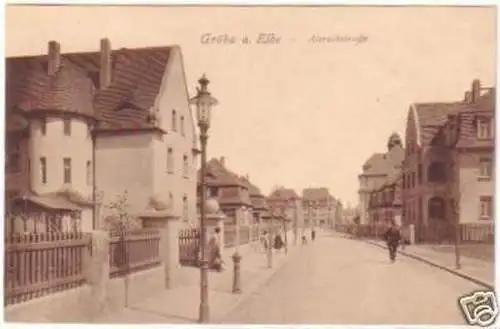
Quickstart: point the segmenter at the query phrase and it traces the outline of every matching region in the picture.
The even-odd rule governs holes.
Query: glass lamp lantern
[[[190,99],[190,104],[196,106],[196,111],[198,123],[199,126],[208,129],[210,126],[211,112],[212,106],[217,105],[218,103],[217,99],[214,98],[208,90],[208,85],[210,82],[204,74],[198,81],[200,86],[197,90],[197,95]]]

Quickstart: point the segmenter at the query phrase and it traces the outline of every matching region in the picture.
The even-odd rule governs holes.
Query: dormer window
[[[176,120],[177,114],[175,109],[173,110],[172,111],[172,127],[171,127],[173,131],[177,131],[177,126],[176,122],[177,118]]]
[[[493,137],[492,124],[492,120],[487,118],[478,118],[477,121],[477,137],[480,139],[490,139]]]
[[[63,121],[63,125],[64,135],[66,136],[70,136],[71,134],[71,122],[70,118],[64,118]]]
[[[45,136],[46,134],[47,119],[44,117],[42,117],[40,122],[40,126],[41,134]]]

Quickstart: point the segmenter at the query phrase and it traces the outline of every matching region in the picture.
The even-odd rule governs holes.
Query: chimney
[[[471,91],[466,91],[465,94],[464,98],[464,102],[467,104],[470,104],[472,101],[472,96]]]
[[[223,156],[221,156],[219,161],[220,161],[221,164],[224,168],[225,166],[225,157]]]
[[[480,88],[481,90],[480,82],[478,79],[474,79],[476,80],[473,80],[472,85],[471,101],[472,103],[476,103],[480,95]]]
[[[112,65],[111,60],[111,47],[109,39],[103,38],[100,42],[100,62],[99,83],[99,87],[101,90],[106,89],[109,85],[111,81],[111,71]]]
[[[56,74],[59,69],[61,60],[60,51],[60,45],[58,42],[54,41],[49,41],[48,46],[49,47],[48,52],[48,75],[52,76]]]

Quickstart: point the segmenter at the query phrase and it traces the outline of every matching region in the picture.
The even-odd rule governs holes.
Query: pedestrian
[[[269,236],[267,231],[263,231],[263,233],[261,237],[260,238],[260,244],[263,252],[267,251],[269,244]]]
[[[389,228],[386,231],[383,236],[383,237],[386,242],[388,247],[390,260],[392,263],[395,262],[396,257],[397,249],[401,240],[401,233],[394,221],[391,221]]]
[[[311,241],[314,241],[316,236],[316,231],[313,229],[312,228],[311,235]]]
[[[209,255],[209,268],[213,269],[219,272],[223,271],[223,261],[221,255],[221,249],[220,228],[216,227],[214,231],[214,235],[210,238],[208,245]]]
[[[305,234],[303,235],[302,236],[302,245],[306,245],[307,243],[307,238]]]
[[[274,248],[279,251],[281,250],[281,249],[284,245],[283,238],[282,240],[281,234],[276,234],[274,244]]]

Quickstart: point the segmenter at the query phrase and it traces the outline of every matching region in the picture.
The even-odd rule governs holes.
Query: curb
[[[282,261],[278,264],[274,264],[273,268],[270,269],[274,271],[267,274],[255,284],[252,288],[247,290],[243,289],[243,291],[233,304],[227,308],[223,314],[212,320],[211,320],[209,324],[219,324],[234,310],[249,297],[255,293],[258,289],[264,285],[287,263],[293,258],[297,255],[298,251],[302,250],[302,246],[300,245],[294,246],[291,251],[289,247],[288,253]]]
[[[429,265],[446,271],[449,273],[453,274],[462,278],[468,280],[488,289],[493,290],[495,289],[493,284],[486,282],[483,280],[464,273],[460,271],[456,270],[450,268],[429,260],[420,256],[404,251],[399,250],[398,253],[407,257],[420,261]],[[369,244],[374,245],[380,248],[387,250],[387,247],[376,242],[367,240],[361,240]]]

